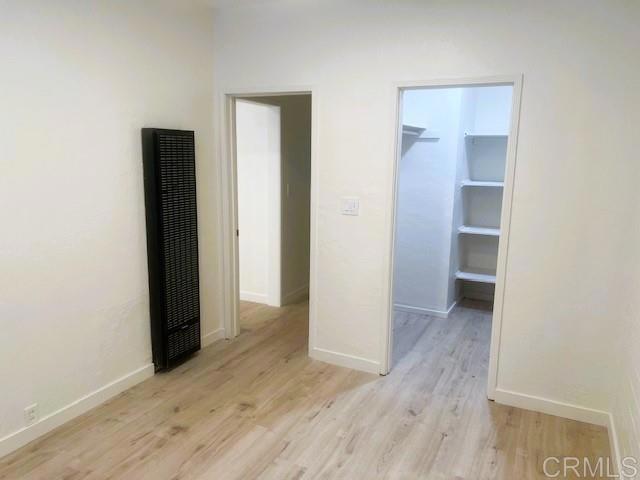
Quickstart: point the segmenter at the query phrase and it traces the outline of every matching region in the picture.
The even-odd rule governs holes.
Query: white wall
[[[279,106],[262,104],[254,101],[237,99],[236,104],[236,146],[238,197],[239,265],[240,299],[243,300],[280,306],[280,261],[281,243],[280,232],[281,186],[280,175],[281,153],[281,114]]]
[[[468,113],[470,117],[468,125],[468,133],[480,134],[508,134],[510,129],[511,112],[512,102],[512,93],[513,87],[509,86],[490,86],[484,87],[468,88],[465,100],[471,103],[471,107]]]
[[[640,289],[640,214],[638,210],[640,203],[640,190],[638,190],[634,201],[619,207],[629,215],[629,227],[625,240],[619,244],[619,248],[628,254],[625,263],[620,265],[620,273],[616,286],[626,286],[632,291],[631,295],[623,288],[610,288],[623,296],[620,300],[623,313],[611,323],[616,337],[612,349],[617,355],[615,366],[611,371],[614,383],[611,393],[613,398],[612,413],[612,423],[615,430],[614,445],[620,458],[629,457],[640,459],[640,348],[640,297],[637,293]],[[636,163],[636,173],[631,178],[640,178],[640,164]]]
[[[458,142],[460,134],[461,89],[420,89],[403,92],[403,123],[426,128],[437,133],[439,140],[422,140],[406,135],[402,137],[402,155],[399,163],[394,270],[394,302],[397,307],[423,310],[436,314],[446,314],[451,306],[449,291],[451,243],[457,167]]]
[[[637,157],[639,59],[638,55],[640,6],[637,2],[565,0],[559,2],[499,1],[436,2],[403,0],[395,2],[344,1],[298,2],[281,0],[220,10],[215,21],[215,81],[221,91],[239,89],[313,87],[317,104],[315,212],[317,270],[312,278],[312,308],[316,323],[314,355],[321,349],[327,358],[374,370],[380,365],[387,300],[394,141],[394,82],[518,73],[524,74],[521,118],[498,379],[498,386],[538,409],[568,404],[564,414],[598,417],[611,405],[612,326],[622,314],[623,300],[635,294],[628,284],[619,283],[619,270],[627,261],[627,250],[621,249],[630,219],[627,210],[618,207],[634,201],[637,177],[630,174]],[[347,217],[339,214],[339,199],[343,194],[360,196],[361,216]]]
[[[216,226],[211,220],[217,216],[212,133],[212,19],[210,10],[194,7],[171,7],[159,2],[64,1],[3,2],[0,18],[0,56],[3,60],[0,126],[0,201],[1,205],[0,276],[0,439],[1,454],[152,373],[149,324],[146,243],[140,129],[147,126],[196,130],[203,334],[216,334],[220,325]],[[37,402],[42,423],[24,432],[23,408]],[[77,404],[53,417],[45,418],[79,400]]]

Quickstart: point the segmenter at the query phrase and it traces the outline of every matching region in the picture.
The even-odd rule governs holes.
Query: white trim
[[[214,343],[219,340],[226,338],[226,333],[224,327],[221,327],[214,331],[204,335],[201,338],[201,347],[204,348]]]
[[[347,368],[353,369],[370,373],[379,374],[380,366],[379,362],[372,360],[316,347],[311,349],[309,353],[312,358],[317,360]]]
[[[622,457],[619,444],[617,430],[615,424],[615,420],[613,414],[609,413],[608,416],[608,421],[607,425],[609,441],[611,451],[614,474],[618,474],[620,470],[621,460],[622,462]]]
[[[553,400],[541,397],[505,390],[500,388],[496,388],[495,393],[495,401],[500,404],[516,407],[583,422],[601,426],[608,426],[610,422],[610,414],[607,412],[578,405]]]
[[[312,93],[312,122],[311,171],[310,206],[310,262],[309,295],[309,335],[308,346],[309,350],[315,348],[317,336],[317,305],[316,301],[317,297],[318,279],[317,280],[318,270],[317,254],[319,250],[318,227],[318,216],[317,212],[320,202],[320,164],[319,160],[320,156],[320,126],[319,117],[321,97],[318,88],[314,88],[310,89]]]
[[[237,210],[235,152],[235,98],[220,92],[220,114],[219,121],[220,155],[221,161],[217,162],[220,198],[220,224],[222,225],[220,246],[222,293],[224,327],[230,339],[240,334],[239,321],[239,284],[238,271],[239,267],[237,251],[238,247],[237,226]]]
[[[319,175],[319,134],[318,130],[319,102],[319,88],[310,86],[261,86],[250,88],[223,88],[215,95],[219,100],[218,123],[216,132],[221,140],[219,169],[222,236],[220,251],[222,261],[223,309],[225,321],[225,329],[230,339],[240,334],[239,319],[238,241],[236,233],[237,225],[237,210],[236,173],[234,143],[235,132],[234,105],[236,97],[299,95],[311,95],[312,104],[311,123],[312,134],[311,157],[310,238],[309,319],[309,349],[315,343],[316,309],[315,305],[317,265],[316,256],[318,239],[317,234],[317,217],[316,213],[319,195],[318,181]]]
[[[267,294],[244,291],[241,290],[239,293],[239,298],[241,301],[254,302],[254,303],[267,304],[268,302],[268,296]]]
[[[447,310],[439,310],[403,304],[395,303],[394,305],[394,309],[400,311],[425,315],[427,315],[439,318],[447,319],[452,311],[458,303],[456,299],[452,304]]]
[[[41,418],[38,422],[12,433],[0,439],[0,458],[49,432],[59,426],[103,403],[113,397],[154,375],[154,364],[149,364],[135,370],[124,376],[86,395],[58,410]]]
[[[390,164],[389,176],[391,179],[390,192],[389,192],[391,208],[387,210],[385,222],[389,233],[388,256],[385,268],[383,272],[383,292],[387,290],[387,295],[383,295],[383,317],[381,326],[380,359],[380,375],[387,375],[391,369],[393,345],[393,320],[394,316],[393,307],[394,252],[396,229],[396,212],[398,189],[398,180],[399,160],[401,156],[402,140],[402,121],[403,97],[401,88],[399,84],[393,84],[393,100],[392,111],[396,113],[390,117],[393,122],[394,136],[389,154],[393,156],[393,160]]]
[[[278,142],[278,156],[269,155],[270,165],[268,171],[267,187],[268,193],[268,217],[267,240],[268,247],[267,270],[268,287],[267,292],[267,304],[276,307],[280,307],[282,302],[281,275],[281,266],[282,242],[281,238],[282,228],[282,151],[281,138],[282,114],[280,106],[265,104],[261,104],[266,108],[277,114]]]
[[[297,303],[308,298],[309,294],[309,285],[303,285],[289,292],[282,297],[282,304],[285,305],[293,303]]]
[[[515,75],[512,80],[513,87],[512,94],[512,111],[507,148],[507,152],[500,224],[501,232],[498,251],[494,304],[493,309],[487,392],[488,398],[493,399],[498,386],[499,361],[506,279],[506,274],[508,263],[508,253],[512,215],[511,217],[515,176],[515,172],[517,157],[517,149],[523,80],[523,75]]]
[[[389,176],[392,180],[389,196],[392,207],[387,217],[388,245],[388,259],[383,275],[384,287],[388,293],[383,306],[382,336],[380,358],[381,374],[387,374],[391,368],[393,339],[393,274],[398,172],[402,134],[402,94],[403,90],[420,88],[504,85],[513,85],[511,122],[507,150],[501,219],[501,235],[498,254],[495,297],[493,314],[487,394],[488,398],[494,399],[497,386],[502,320],[510,229],[518,134],[523,77],[521,74],[499,76],[449,79],[440,79],[421,81],[399,82],[393,84],[393,110],[396,115],[392,115],[394,134],[392,147],[393,157],[390,167]]]

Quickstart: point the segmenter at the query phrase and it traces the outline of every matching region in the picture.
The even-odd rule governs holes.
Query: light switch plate
[[[355,216],[359,215],[359,197],[341,197],[341,214],[346,215],[350,215]]]

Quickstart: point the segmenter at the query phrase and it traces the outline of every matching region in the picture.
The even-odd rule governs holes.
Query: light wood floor
[[[381,478],[404,479],[499,479],[518,480],[542,478],[541,463],[547,455],[595,456],[608,455],[609,447],[605,429],[495,404],[485,399],[490,323],[489,313],[461,307],[447,320],[402,313],[397,315],[395,368],[385,377],[357,372],[311,360],[307,355],[307,303],[279,309],[245,303],[242,307],[242,335],[232,342],[219,341],[173,371],[152,378],[1,460],[0,479],[151,479],[301,479],[314,478],[367,480]]]

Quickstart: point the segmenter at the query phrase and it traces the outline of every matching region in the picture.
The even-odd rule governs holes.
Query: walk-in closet
[[[456,328],[456,322],[473,321],[485,333],[476,335],[489,343],[501,228],[501,218],[512,101],[512,85],[403,89],[401,101],[401,124],[402,140],[398,168],[395,225],[393,306],[396,343],[406,339],[415,344],[432,323],[439,328]],[[394,358],[413,347],[412,345],[395,345]]]

